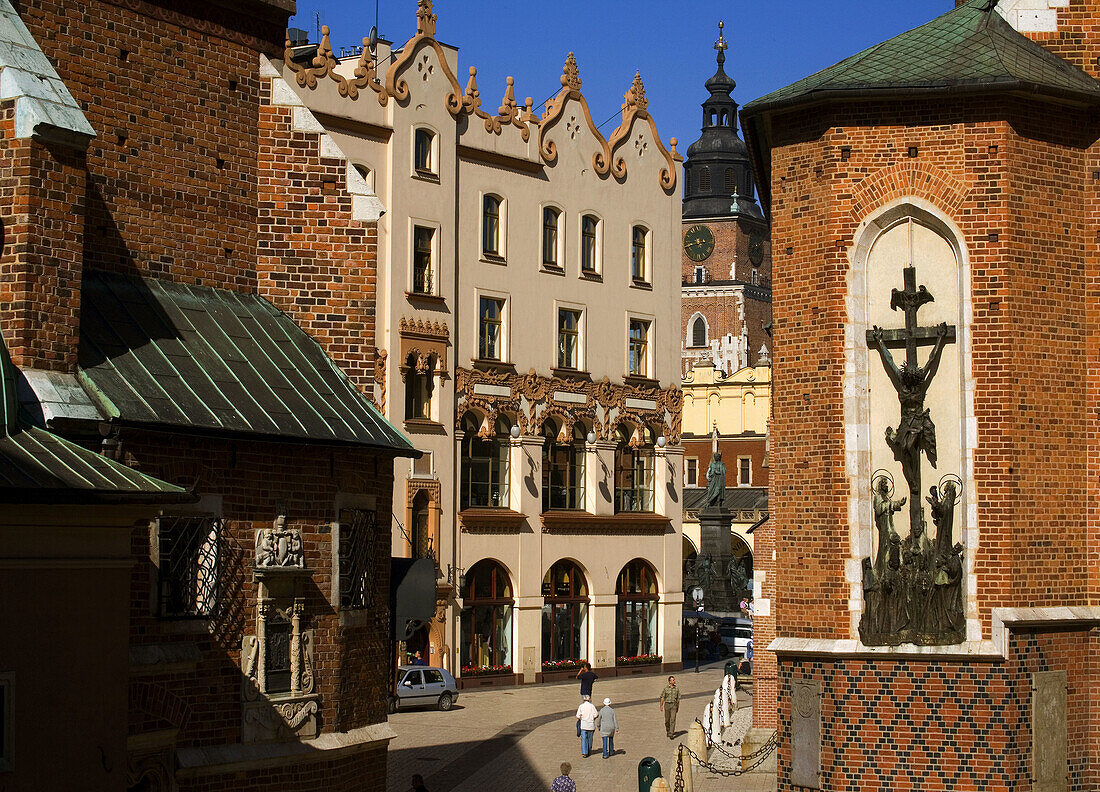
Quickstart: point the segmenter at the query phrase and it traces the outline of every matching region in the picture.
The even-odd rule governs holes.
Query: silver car
[[[449,711],[459,695],[455,679],[447,670],[435,667],[403,665],[398,667],[396,689],[389,699],[389,711],[393,713],[400,709],[406,709],[418,706],[435,706],[442,711]]]

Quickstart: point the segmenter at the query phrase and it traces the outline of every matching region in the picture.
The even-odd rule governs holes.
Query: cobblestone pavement
[[[687,741],[687,728],[701,713],[722,680],[722,663],[712,663],[696,674],[691,669],[675,675],[683,692],[675,740],[667,739],[657,699],[666,681],[663,675],[600,679],[595,683],[593,699],[599,709],[604,697],[611,697],[621,728],[615,742],[616,755],[603,760],[598,734],[591,757],[581,758],[574,711],[579,703],[578,682],[461,692],[455,707],[449,713],[426,709],[395,713],[388,720],[398,735],[389,746],[387,792],[408,792],[412,773],[421,773],[430,792],[479,792],[548,790],[561,762],[568,761],[579,792],[636,792],[638,762],[647,755],[657,758],[671,785],[676,744]],[[725,778],[696,771],[695,792],[729,791],[764,792],[775,790],[775,774],[757,773]],[[732,743],[748,726],[751,716],[751,695],[740,692],[738,714],[724,738]],[[730,767],[733,762],[718,755],[712,757],[716,765]]]

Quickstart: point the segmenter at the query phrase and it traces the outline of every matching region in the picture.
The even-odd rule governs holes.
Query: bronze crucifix
[[[920,452],[924,452],[934,469],[937,463],[935,428],[930,416],[930,410],[924,407],[925,396],[938,367],[944,346],[956,341],[956,328],[943,323],[932,327],[918,327],[917,312],[922,306],[935,300],[924,285],[916,287],[915,268],[911,265],[904,267],[904,290],[892,289],[890,309],[905,311],[905,328],[887,331],[875,325],[866,335],[867,344],[878,351],[888,376],[899,397],[901,417],[898,428],[887,427],[885,437],[895,459],[900,463],[909,488],[910,532],[914,537],[924,532],[920,493],[921,487]],[[934,346],[924,367],[918,365],[917,347]],[[898,367],[889,349],[905,349],[905,361]]]

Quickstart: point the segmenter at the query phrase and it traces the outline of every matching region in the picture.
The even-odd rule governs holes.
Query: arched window
[[[585,475],[585,429],[579,422],[575,424],[571,441],[564,444],[559,443],[559,428],[552,419],[543,423],[543,510],[568,509],[584,509],[585,501],[584,479]]]
[[[706,323],[703,317],[699,316],[694,321],[692,327],[692,347],[704,347],[707,343],[707,332]]]
[[[702,167],[700,170],[700,191],[705,193],[710,191],[711,188],[710,171],[709,167]]]
[[[479,436],[480,422],[474,413],[467,413],[462,422],[463,432],[461,466],[461,493],[460,508],[464,510],[470,508],[507,508],[509,504],[509,459],[511,422],[503,416],[496,421],[492,435],[486,439]]]
[[[654,507],[654,439],[652,430],[647,427],[641,428],[641,445],[631,445],[632,430],[624,424],[617,431],[618,442],[615,459],[615,512],[652,512]]]
[[[489,256],[501,256],[500,238],[501,208],[501,199],[494,195],[485,195],[483,199],[483,211],[482,244],[483,254]]]
[[[544,664],[556,661],[587,659],[587,611],[589,602],[587,583],[581,570],[573,561],[561,560],[554,564],[544,577],[542,588],[544,603],[542,611],[543,621],[542,660]]]
[[[549,267],[561,267],[558,250],[560,211],[554,207],[544,207],[543,214],[542,257],[543,265]]]
[[[462,591],[463,607],[460,615],[461,633],[461,664],[463,674],[471,674],[493,670],[503,673],[511,673],[512,656],[511,651],[512,614],[514,602],[511,582],[505,569],[494,560],[482,560],[472,566],[465,576],[465,586]]]
[[[426,490],[418,490],[412,501],[410,527],[411,531],[412,557],[437,559],[437,555],[432,534],[430,520],[430,499]]]
[[[434,175],[433,149],[434,135],[430,130],[421,128],[416,130],[414,134],[414,170],[421,175]]]
[[[647,262],[646,254],[648,233],[645,227],[636,224],[632,229],[631,268],[632,280],[643,282],[648,281]]]
[[[727,167],[725,170],[725,192],[731,194],[731,195],[736,194],[737,190],[735,169],[731,167]]]
[[[405,361],[406,369],[405,385],[406,399],[405,419],[431,420],[431,400],[434,389],[434,358],[430,357],[422,371],[419,365],[419,356],[415,353],[411,353]]]
[[[587,273],[594,273],[598,272],[597,253],[597,232],[599,220],[595,215],[583,215],[581,225],[581,271]]]
[[[623,568],[618,577],[616,588],[618,599],[616,625],[616,659],[657,654],[658,617],[658,606],[659,596],[655,572],[650,564],[641,559],[634,559]]]

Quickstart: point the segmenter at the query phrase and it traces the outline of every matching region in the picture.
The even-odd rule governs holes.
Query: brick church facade
[[[966,1],[925,25],[749,104],[740,113],[765,209],[772,221],[775,402],[771,436],[770,520],[756,534],[757,569],[764,572],[763,600],[757,599],[753,744],[778,730],[778,789],[1093,790],[1100,788],[1100,515],[1098,513],[1097,186],[1100,176],[1100,84],[1096,78],[1100,5],[1082,0],[1027,2]],[[925,482],[916,492],[926,515],[955,543],[963,568],[952,572],[947,550],[913,576],[907,605],[903,600],[893,625],[895,640],[863,640],[884,580],[895,580],[911,559],[875,553],[883,537],[902,544],[918,564],[922,539],[912,504],[901,504],[907,481]],[[915,273],[913,294],[928,290],[916,321],[944,344],[917,346],[916,364],[924,374],[921,405],[934,426],[906,430],[904,403],[888,379],[889,355],[873,349],[878,327],[903,337],[904,274]],[[922,592],[960,586],[952,639],[932,629],[913,637],[899,626],[924,617]],[[900,429],[934,441],[930,455],[905,471],[894,425],[903,410]],[[929,508],[951,482],[953,517]],[[889,495],[872,494],[872,481],[885,480]]]

